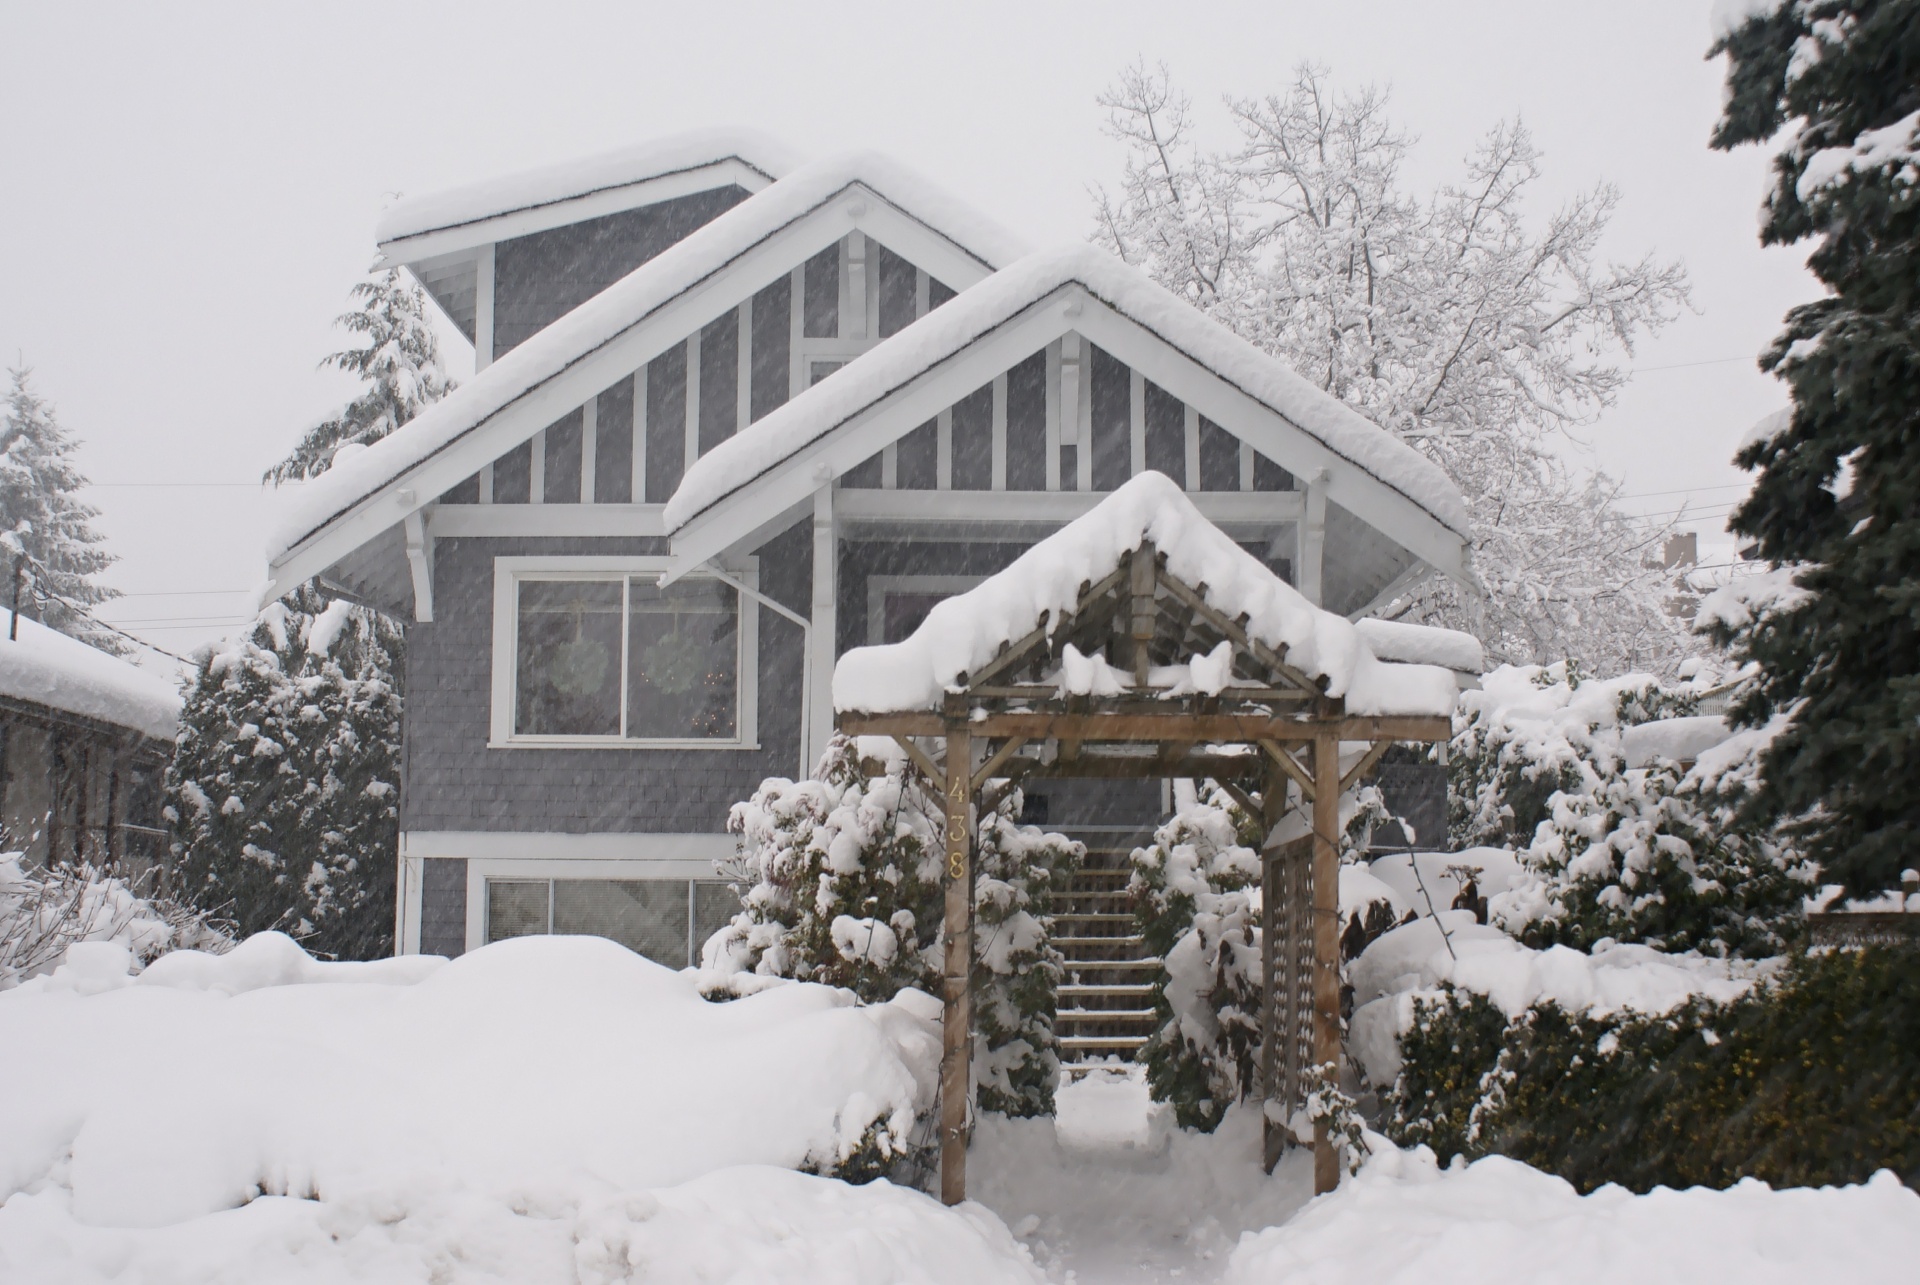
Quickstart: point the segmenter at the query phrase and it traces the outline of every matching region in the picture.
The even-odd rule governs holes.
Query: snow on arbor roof
[[[1019,639],[1037,627],[1044,612],[1054,621],[1072,612],[1084,584],[1112,573],[1127,555],[1149,539],[1166,558],[1167,573],[1203,591],[1209,604],[1230,618],[1246,615],[1248,636],[1284,652],[1287,662],[1314,678],[1326,678],[1328,695],[1345,698],[1347,712],[1360,715],[1451,714],[1458,691],[1451,671],[1436,666],[1393,664],[1376,659],[1351,621],[1315,606],[1205,518],[1172,479],[1151,470],[1138,475],[983,583],[936,605],[912,635],[898,643],[854,648],[834,667],[833,696],[836,710],[885,714],[938,708],[945,693],[994,658],[1002,644]]]
[[[7,638],[11,614],[0,607],[0,695],[131,729],[159,740],[171,741],[175,737],[183,699],[167,680],[23,616],[18,623],[18,638]]]
[[[1079,286],[1408,499],[1460,536],[1468,533],[1467,506],[1449,477],[1426,457],[1118,259],[1093,247],[1078,244],[1033,253],[962,293],[701,457],[687,473],[663,512],[668,532],[677,531],[716,503],[774,469],[848,419],[1062,287]]]
[[[870,192],[931,230],[987,271],[1019,258],[1028,248],[1018,237],[891,158],[868,151],[812,163],[725,212],[520,344],[390,436],[346,457],[313,481],[287,488],[267,543],[268,558],[275,561],[366,498],[458,442],[462,437],[666,305],[727,270],[740,255],[854,186]],[[436,498],[423,492],[408,502],[414,509]],[[545,422],[527,425],[527,438]],[[393,512],[397,522],[410,508]]]
[[[756,132],[737,130],[703,130],[657,139],[639,145],[512,174],[398,201],[383,214],[376,227],[376,239],[380,244],[597,194],[735,159],[772,182],[798,166],[798,159],[785,145]]]
[[[1485,672],[1486,667],[1482,645],[1473,635],[1461,631],[1403,622],[1367,618],[1354,622],[1362,638],[1379,659],[1437,665],[1457,672],[1477,674]]]

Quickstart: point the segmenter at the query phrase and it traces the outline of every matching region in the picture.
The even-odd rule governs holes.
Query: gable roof
[[[1162,473],[1137,474],[1090,510],[1025,551],[1000,573],[935,605],[915,632],[899,643],[853,648],[839,659],[832,678],[835,710],[883,713],[938,709],[947,691],[964,689],[967,674],[977,674],[1010,645],[1047,623],[1050,629],[1071,616],[1087,585],[1105,580],[1146,540],[1165,558],[1165,571],[1191,587],[1224,618],[1241,621],[1248,637],[1281,654],[1289,665],[1346,702],[1346,713],[1361,715],[1450,714],[1457,694],[1452,672],[1435,666],[1384,663],[1375,656],[1351,621],[1315,606],[1203,516],[1180,488]],[[1210,690],[1218,691],[1228,674],[1219,671]],[[1183,658],[1200,677],[1201,659]]]
[[[1026,251],[1023,241],[887,156],[864,152],[810,164],[711,221],[527,340],[399,430],[293,490],[281,505],[266,548],[277,591],[317,573],[438,497],[442,492],[765,286],[768,281],[858,228],[910,258],[962,291]],[[763,251],[781,262],[762,279],[752,260]]]
[[[753,131],[702,130],[656,139],[643,144],[400,200],[381,215],[374,233],[384,261],[407,262],[633,208],[689,192],[734,184],[758,191],[797,167],[801,161],[785,145]]]
[[[18,621],[18,638],[7,638],[11,614],[0,607],[0,696],[133,730],[160,741],[174,740],[183,699],[175,686],[159,676],[24,616]]]
[[[1078,331],[1132,366],[1150,361],[1150,347],[1180,359],[1181,371],[1148,370],[1147,376],[1300,475],[1327,467],[1329,497],[1411,548],[1419,536],[1383,508],[1382,499],[1453,548],[1427,560],[1455,575],[1463,572],[1462,550],[1469,527],[1466,505],[1454,483],[1432,461],[1113,256],[1081,244],[1029,255],[925,316],[697,460],[663,513],[679,561],[696,564],[817,488],[825,476],[838,476],[933,415],[938,395],[915,395],[942,366],[966,363],[968,391],[1067,331]]]

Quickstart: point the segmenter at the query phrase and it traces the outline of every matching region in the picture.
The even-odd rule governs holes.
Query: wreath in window
[[[577,637],[571,641],[559,644],[553,648],[546,679],[556,690],[569,697],[586,697],[602,690],[610,661],[608,649],[603,642],[595,639]]]
[[[643,649],[641,657],[642,670],[650,685],[663,694],[677,696],[693,691],[702,681],[707,671],[707,654],[700,642],[677,628]]]

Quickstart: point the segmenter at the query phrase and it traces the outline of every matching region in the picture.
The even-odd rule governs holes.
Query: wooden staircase
[[[1073,878],[1056,911],[1054,942],[1065,958],[1066,977],[1059,990],[1056,1024],[1063,1070],[1071,1075],[1100,1064],[1130,1060],[1156,1028],[1151,991],[1161,960],[1148,955],[1137,930],[1127,886],[1131,875],[1130,852],[1151,840],[1151,828],[1135,826],[1062,826],[1063,832],[1086,845],[1086,857],[1080,872]]]

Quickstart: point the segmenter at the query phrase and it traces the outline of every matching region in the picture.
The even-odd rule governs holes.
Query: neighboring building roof
[[[17,639],[7,638],[12,615],[0,607],[0,695],[131,729],[153,738],[171,742],[176,736],[182,704],[181,694],[167,680],[26,617],[19,619]]]
[[[1187,494],[1162,473],[1146,472],[1132,478],[1085,514],[1038,542],[1003,570],[972,589],[936,604],[916,631],[900,643],[852,649],[834,668],[833,691],[835,710],[887,713],[938,708],[945,693],[993,659],[1002,647],[1037,629],[1043,616],[1056,621],[1071,613],[1085,584],[1116,571],[1124,557],[1149,539],[1165,558],[1166,572],[1203,591],[1209,605],[1243,624],[1251,638],[1283,651],[1288,663],[1326,684],[1327,695],[1345,698],[1347,712],[1361,715],[1448,714],[1457,696],[1453,674],[1438,666],[1391,664],[1377,659],[1352,622],[1317,607],[1200,514]]]
[[[444,236],[429,244],[423,238],[536,211],[549,211],[549,217],[521,220],[513,227],[488,228],[485,235],[459,238],[462,243],[481,243],[637,206],[676,194],[657,191],[663,179],[700,174],[691,190],[737,181],[753,190],[777,180],[801,162],[785,145],[758,133],[738,130],[704,130],[667,137],[638,145],[398,201],[381,216],[374,233],[386,259],[401,262],[455,248]]]
[[[1051,295],[1075,286],[1370,477],[1390,489],[1462,540],[1470,530],[1466,505],[1456,485],[1431,460],[1113,256],[1092,247],[1077,245],[1030,254],[935,310],[701,457],[688,472],[664,510],[667,530],[677,532],[776,470],[786,477],[786,465],[811,445],[1003,326],[1032,313]],[[1059,309],[1058,329],[1084,329],[1093,319],[1069,314],[1078,305],[1067,299]],[[825,462],[835,472],[860,462],[852,457]],[[755,493],[748,508],[768,508]],[[1246,437],[1244,424],[1231,430]]]
[[[339,550],[276,585],[282,592],[437,498],[441,492],[657,354],[615,353],[615,341],[717,277],[762,243],[800,224],[841,197],[848,213],[819,235],[828,243],[863,225],[884,244],[909,228],[942,248],[953,267],[965,265],[977,279],[1026,252],[1024,241],[888,157],[867,153],[814,162],[721,215],[522,343],[392,435],[342,460],[315,480],[285,490],[266,548],[270,563],[281,564],[289,553],[309,545],[391,485],[413,490],[396,505],[385,505],[367,530],[342,533]],[[476,443],[474,460],[459,456],[448,477],[416,482],[414,472],[449,455],[480,426],[520,407],[532,407],[509,435]],[[578,379],[578,396],[533,398],[533,394]],[[682,330],[661,340],[660,352],[685,338]],[[767,283],[753,280],[740,286],[747,296]],[[971,280],[950,281],[966,298]],[[609,363],[603,372],[596,367],[603,353]],[[712,319],[703,315],[689,330]]]

